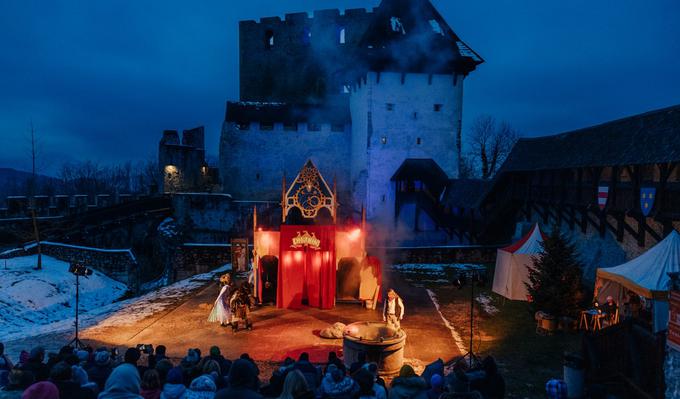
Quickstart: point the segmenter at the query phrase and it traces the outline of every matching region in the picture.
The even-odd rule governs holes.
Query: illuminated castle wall
[[[406,159],[433,159],[450,179],[458,176],[464,79],[482,60],[459,39],[428,0],[385,0],[374,10],[316,11],[311,18],[308,14],[288,14],[283,20],[276,17],[240,23],[240,102],[228,102],[220,143],[220,174],[223,191],[243,200],[276,200],[280,198],[282,175],[291,181],[307,159],[311,158],[328,181],[336,180],[341,213],[358,215],[363,205],[367,208],[368,219],[373,222],[394,222],[395,186],[390,179]]]

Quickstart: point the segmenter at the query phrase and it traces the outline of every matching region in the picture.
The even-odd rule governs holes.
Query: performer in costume
[[[230,300],[232,293],[231,275],[227,273],[220,278],[220,283],[222,287],[208,318],[208,322],[220,322],[221,326],[225,326],[231,324],[232,312],[230,304]]]
[[[234,331],[238,330],[239,319],[244,321],[246,329],[251,330],[252,328],[252,323],[249,317],[250,311],[250,307],[254,305],[254,301],[248,282],[243,282],[239,289],[236,290],[232,295],[230,302],[230,307],[234,312],[234,319],[232,323],[232,327]]]
[[[387,294],[387,298],[384,303],[383,316],[383,321],[392,326],[398,330],[400,329],[400,322],[404,316],[404,305],[402,299],[398,295],[393,289],[389,289]]]

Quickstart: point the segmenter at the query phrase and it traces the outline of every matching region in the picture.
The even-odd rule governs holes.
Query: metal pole
[[[80,343],[79,338],[79,275],[76,274],[76,307],[75,312],[76,310],[75,323],[75,347],[78,348]]]
[[[470,358],[469,360],[470,364],[470,368],[472,368],[472,363],[474,354],[473,351],[473,329],[474,307],[474,271],[470,276],[470,347],[469,354]]]

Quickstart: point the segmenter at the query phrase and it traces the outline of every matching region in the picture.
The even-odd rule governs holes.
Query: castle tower
[[[367,72],[358,79],[350,96],[350,112],[352,121],[351,174],[354,210],[365,204],[368,218],[378,222],[394,221],[397,196],[397,185],[393,180],[398,170],[426,187],[430,178],[432,186],[442,189],[442,175],[444,180],[458,177],[464,78],[484,60],[462,42],[428,0],[383,0],[377,9],[359,45],[359,50]]]

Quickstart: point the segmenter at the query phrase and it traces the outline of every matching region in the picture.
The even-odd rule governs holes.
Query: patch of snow
[[[69,272],[69,264],[46,255],[42,255],[42,270],[34,270],[37,260],[37,255],[12,258],[7,260],[7,270],[3,269],[0,275],[0,320],[3,326],[0,332],[0,341],[35,335],[37,331],[46,332],[52,331],[52,326],[56,324],[68,328],[72,327],[75,310],[75,276]],[[127,286],[108,277],[94,269],[92,276],[80,279],[80,310],[83,315],[92,310],[96,310],[112,303],[124,295],[127,290]]]
[[[399,32],[403,34],[406,34],[404,27],[399,17],[394,17],[394,16],[390,18],[391,29],[395,32]]]
[[[480,305],[484,311],[486,313],[490,315],[494,315],[499,312],[499,309],[492,304],[493,300],[492,297],[484,293],[480,293],[475,299]]]
[[[9,259],[14,262],[10,270],[0,274],[0,321],[3,327],[0,331],[0,342],[22,339],[45,334],[70,331],[74,329],[75,296],[75,278],[68,270],[69,264],[43,255],[43,271],[32,270],[36,261],[36,256]],[[80,330],[116,325],[128,325],[171,307],[181,298],[212,280],[215,273],[221,273],[231,269],[231,264],[226,264],[210,272],[196,275],[138,297],[116,302],[127,290],[126,286],[107,277],[96,271],[88,278],[81,278],[80,305]]]
[[[444,36],[444,32],[439,23],[439,22],[433,19],[432,19],[428,21],[430,22],[429,23],[432,28],[433,32],[441,35]]]
[[[447,320],[443,314],[440,309],[440,305],[436,296],[430,289],[426,289],[427,293],[446,327],[450,330],[453,339],[457,347],[461,353],[466,353],[467,349],[464,344],[462,339],[451,323]]]

